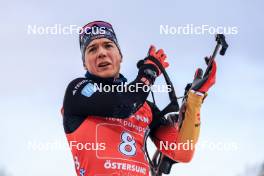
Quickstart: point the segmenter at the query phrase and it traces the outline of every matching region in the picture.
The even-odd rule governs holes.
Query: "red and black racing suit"
[[[86,77],[73,80],[68,87],[64,98],[63,109],[63,123],[66,135],[73,155],[78,176],[93,175],[148,175],[149,171],[149,165],[144,154],[144,136],[147,129],[159,123],[159,121],[154,115],[155,111],[159,111],[150,102],[146,101],[149,92],[139,88],[137,92],[129,92],[131,91],[121,92],[116,91],[110,92],[96,91],[92,90],[94,85],[118,85],[123,84],[126,80],[122,75],[117,79],[105,79],[92,75],[87,72]],[[153,84],[155,80],[154,71],[156,71],[153,65],[147,65],[140,68],[137,78],[132,82],[125,86],[151,86],[143,84],[147,79],[149,83]]]
[[[115,91],[111,92],[106,92],[92,89],[95,84],[110,85],[119,85],[127,81],[122,75],[117,79],[103,79],[87,73],[85,78],[78,78],[72,81],[68,86],[65,95],[62,109],[64,130],[73,155],[76,171],[78,176],[123,176],[127,175],[132,176],[138,176],[149,175],[149,164],[144,154],[144,150],[145,135],[150,128],[153,135],[156,127],[164,123],[164,119],[157,116],[159,109],[147,100],[149,92],[143,89],[139,89],[135,92],[128,91],[122,92]],[[157,133],[153,140],[158,147],[159,141],[168,140],[172,142],[184,141],[192,139],[196,142],[198,137],[200,120],[199,113],[202,98],[190,93],[190,98],[187,99],[186,122],[182,124],[183,130],[179,131],[177,126],[163,127],[159,128]],[[151,65],[145,65],[140,67],[138,75],[136,79],[126,86],[134,86],[138,85],[150,86],[155,82],[156,68]],[[193,151],[170,151],[160,150],[172,159],[181,162],[188,162],[193,155]]]

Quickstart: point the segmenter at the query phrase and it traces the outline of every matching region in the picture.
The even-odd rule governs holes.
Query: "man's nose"
[[[104,49],[101,45],[98,50],[98,57],[101,58],[102,58],[106,56],[106,49]]]

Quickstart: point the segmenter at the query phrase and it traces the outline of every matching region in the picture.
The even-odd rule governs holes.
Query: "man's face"
[[[85,53],[85,66],[88,71],[92,74],[103,78],[117,77],[119,76],[120,66],[121,60],[122,62],[121,56],[117,47],[114,42],[106,38],[99,38],[101,39],[96,39],[91,42],[86,48]]]

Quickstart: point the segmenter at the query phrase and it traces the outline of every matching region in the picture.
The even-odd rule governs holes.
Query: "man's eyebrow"
[[[110,41],[106,41],[102,43],[106,44],[114,44],[114,42]],[[87,46],[87,49],[93,47],[97,45],[95,44],[94,44]]]
[[[111,44],[115,43],[111,41],[108,41],[104,42],[104,44]]]
[[[87,49],[95,46],[97,44],[93,44],[88,46],[87,45]]]

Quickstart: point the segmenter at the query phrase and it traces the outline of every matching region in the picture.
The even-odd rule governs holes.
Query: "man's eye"
[[[105,47],[107,48],[109,48],[114,47],[110,44],[106,44]]]
[[[97,49],[94,47],[89,49],[88,48],[88,52],[93,52]]]

